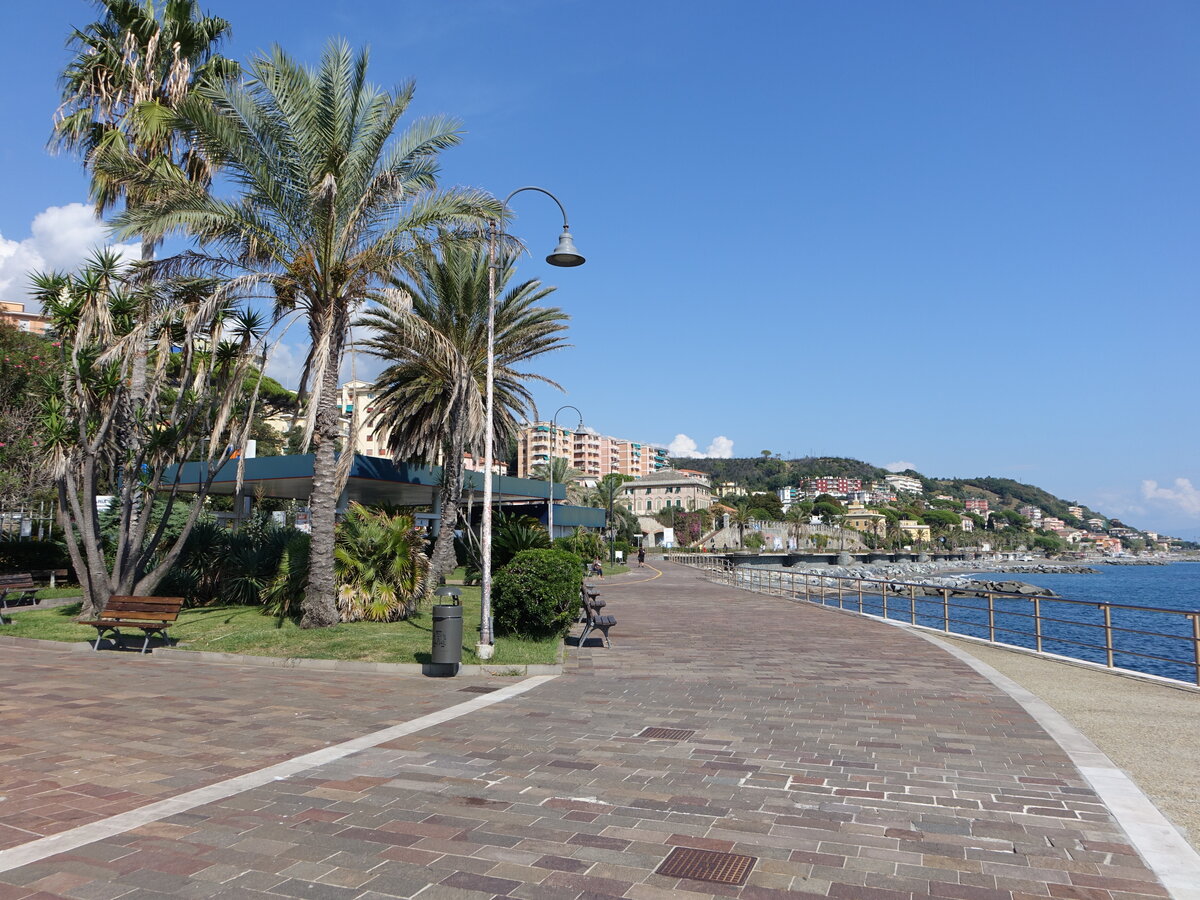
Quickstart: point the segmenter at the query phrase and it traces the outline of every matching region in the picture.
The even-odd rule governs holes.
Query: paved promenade
[[[0,645],[0,898],[310,897],[315,898],[573,898],[828,897],[843,900],[1031,900],[1132,900],[1169,895],[1059,745],[1008,695],[942,648],[890,625],[708,584],[690,570],[667,565],[598,583],[618,623],[612,647],[569,648],[563,676],[531,679],[433,679],[232,666]]]

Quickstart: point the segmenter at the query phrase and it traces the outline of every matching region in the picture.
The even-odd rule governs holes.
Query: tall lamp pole
[[[571,405],[564,405],[555,412],[551,422],[550,449],[548,472],[547,525],[549,538],[552,542],[554,538],[554,532],[553,513],[554,509],[553,498],[554,474],[554,445],[556,438],[556,425],[557,415],[567,409],[573,410],[580,416],[577,431],[583,430],[583,420],[582,413],[575,407]]]
[[[492,562],[491,558],[494,437],[494,413],[495,315],[497,256],[497,241],[500,236],[498,220],[490,220],[488,227],[488,296],[487,353],[485,406],[485,455],[484,490],[481,529],[481,615],[480,640],[476,647],[476,655],[483,660],[490,659],[494,652],[491,607]],[[585,261],[574,245],[565,211],[560,201],[550,191],[534,186],[517,188],[505,198],[502,206],[506,209],[514,196],[525,191],[536,191],[550,197],[559,208],[564,220],[562,233],[554,251],[546,257],[547,263],[560,267],[574,267],[582,265]]]

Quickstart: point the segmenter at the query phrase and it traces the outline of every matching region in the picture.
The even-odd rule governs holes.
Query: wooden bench
[[[0,575],[0,611],[4,610],[16,605],[35,605],[39,602],[36,596],[38,590],[30,573]],[[0,613],[0,624],[4,623],[4,616]]]
[[[184,599],[179,597],[122,596],[111,596],[101,615],[92,620],[81,620],[78,624],[93,626],[97,629],[97,637],[93,649],[98,650],[100,642],[106,632],[113,632],[115,646],[121,646],[122,639],[120,628],[137,628],[144,632],[144,641],[141,652],[147,652],[151,635],[156,633],[165,641],[170,640],[166,629],[177,620]]]
[[[605,647],[611,647],[609,629],[617,624],[614,616],[610,614],[603,614],[601,611],[607,603],[598,597],[599,592],[594,586],[584,583],[581,590],[584,619],[585,624],[579,639],[578,646],[583,647],[588,636],[592,630],[598,630],[602,633]]]

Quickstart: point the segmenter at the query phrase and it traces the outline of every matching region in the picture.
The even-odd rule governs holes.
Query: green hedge
[[[72,568],[64,546],[54,541],[7,541],[0,541],[0,574],[12,574],[43,570]]]
[[[519,553],[495,575],[492,587],[494,625],[498,633],[542,637],[566,634],[579,615],[583,560],[574,554],[559,550],[526,550]]]

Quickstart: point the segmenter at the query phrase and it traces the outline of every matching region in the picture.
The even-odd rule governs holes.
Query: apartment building
[[[565,428],[545,422],[534,422],[521,429],[517,438],[517,473],[519,477],[529,477],[537,466],[548,462],[551,457],[566,459],[571,467],[581,472],[584,478],[594,480],[611,473],[617,473],[639,478],[653,473],[668,466],[668,455],[665,447],[600,434],[591,429]]]
[[[970,498],[963,501],[966,511],[975,513],[986,517],[989,510],[989,503],[986,499]]]
[[[8,301],[0,301],[0,320],[4,320],[12,324],[19,330],[38,335],[44,335],[50,330],[51,324],[49,319],[38,314],[26,311],[23,303]]]
[[[861,479],[836,476],[820,476],[804,480],[804,490],[807,495],[814,496],[822,494],[828,494],[832,496],[845,496],[852,492],[860,491],[862,487]]]
[[[338,407],[341,416],[343,437],[351,444],[355,453],[368,456],[388,457],[389,431],[374,422],[374,402],[379,394],[374,385],[368,382],[353,380],[343,384],[339,390]],[[353,436],[351,432],[352,423],[355,427]]]
[[[919,479],[909,476],[898,474],[885,475],[885,481],[894,489],[898,492],[909,493],[921,493],[923,489],[922,485]]]
[[[648,516],[666,509],[695,510],[707,508],[712,504],[712,493],[708,478],[682,474],[670,468],[646,475],[622,486],[622,495],[635,514]]]

